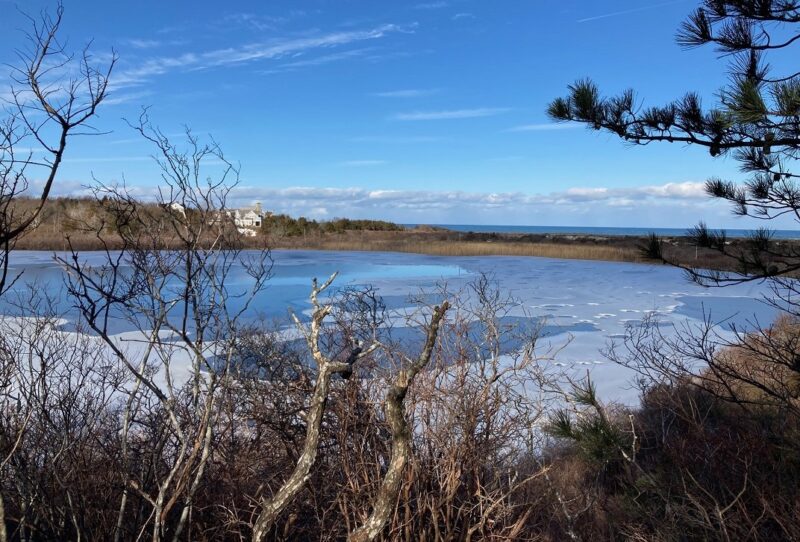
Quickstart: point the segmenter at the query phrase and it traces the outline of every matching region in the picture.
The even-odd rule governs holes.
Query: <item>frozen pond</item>
[[[544,342],[557,346],[568,343],[556,362],[592,370],[601,393],[608,399],[631,401],[630,376],[627,371],[606,361],[599,352],[610,340],[621,337],[627,324],[635,324],[650,312],[655,312],[664,323],[699,323],[705,313],[714,321],[745,325],[754,319],[765,325],[774,319],[775,311],[760,300],[769,291],[763,284],[750,284],[718,289],[707,289],[688,282],[681,271],[667,266],[522,257],[446,257],[393,253],[306,251],[274,251],[273,277],[252,307],[252,316],[283,320],[289,307],[300,313],[309,309],[307,298],[312,277],[323,279],[338,270],[337,287],[371,284],[376,287],[391,310],[408,306],[408,295],[431,290],[445,280],[452,291],[458,289],[482,272],[490,274],[500,287],[521,303],[512,316],[529,317],[544,325]],[[69,320],[76,316],[61,292],[64,276],[50,252],[16,252],[10,261],[11,273],[24,272],[15,289],[19,290],[31,282],[53,293]],[[231,275],[231,288],[248,286],[249,277],[242,268]],[[4,301],[13,297],[12,292],[0,302],[0,311],[11,315],[17,310]],[[100,255],[85,253],[89,261],[101,262]]]

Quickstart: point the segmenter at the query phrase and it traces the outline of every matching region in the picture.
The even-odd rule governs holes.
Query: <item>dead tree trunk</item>
[[[307,415],[305,438],[301,455],[292,473],[275,494],[268,498],[262,498],[260,512],[253,526],[252,541],[257,542],[264,540],[267,534],[280,514],[302,489],[308,481],[317,456],[321,428],[329,393],[331,379],[334,374],[340,373],[345,374],[352,370],[352,363],[372,353],[378,347],[376,343],[362,351],[360,347],[355,347],[347,362],[337,362],[330,359],[320,350],[319,342],[324,320],[332,311],[332,304],[321,305],[318,299],[319,294],[329,287],[338,274],[334,273],[326,282],[319,286],[314,278],[310,297],[313,307],[310,329],[302,325],[297,317],[293,315],[296,324],[305,337],[310,351],[318,369],[318,373]]]
[[[411,365],[399,372],[387,394],[385,401],[385,413],[392,437],[392,449],[390,462],[370,516],[364,524],[353,532],[348,538],[349,542],[370,542],[380,535],[389,519],[397,501],[401,488],[403,471],[410,456],[412,435],[405,416],[404,401],[409,387],[417,375],[430,361],[438,334],[440,324],[450,304],[446,301],[434,309],[424,348],[415,361],[408,360]]]

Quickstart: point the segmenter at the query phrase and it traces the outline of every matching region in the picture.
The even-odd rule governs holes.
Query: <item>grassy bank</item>
[[[282,249],[401,252],[442,256],[501,256],[534,257],[640,263],[653,263],[660,260],[647,259],[640,248],[647,245],[647,238],[639,236],[608,236],[598,235],[461,232],[432,227],[407,228],[384,221],[338,219],[322,222],[282,215],[269,215],[254,237],[238,236],[234,229],[225,242],[240,248],[260,249],[267,247]],[[83,198],[55,198],[47,203],[34,228],[19,239],[14,248],[18,250],[62,251],[70,249],[85,251],[122,248],[122,243],[106,201]],[[699,248],[687,237],[670,237],[662,239],[663,253],[668,260],[685,266],[729,271],[737,266],[732,253],[753,250],[746,239],[726,239],[722,241],[729,250],[727,256],[709,248]],[[157,204],[142,204],[146,221],[161,223],[166,211]],[[180,247],[181,241],[169,230],[159,229],[173,237],[148,240],[149,246]],[[800,251],[800,241],[775,240],[773,245],[783,251]],[[23,217],[36,203],[32,200],[22,199],[15,204],[15,212]],[[214,233],[209,230],[207,234],[209,243],[214,243]],[[144,223],[137,226],[144,231],[149,231],[149,224]]]
[[[510,256],[659,264],[661,259],[648,258],[643,250],[648,244],[648,238],[639,236],[610,236],[563,234],[469,233],[434,229],[426,230],[414,230],[395,232],[346,232],[338,234],[285,237],[270,237],[268,243],[272,248],[287,249],[402,252],[443,256]],[[724,254],[714,248],[698,246],[690,237],[668,237],[660,240],[662,255],[669,261],[685,267],[731,271],[740,269],[736,255],[753,250],[752,240],[735,238],[726,241]],[[793,240],[776,240],[773,245],[781,250],[800,250],[800,242]],[[769,254],[764,251],[763,256],[769,260]]]
[[[254,249],[271,248],[275,249],[392,252],[423,254],[448,257],[491,256],[542,257],[548,258],[641,263],[657,263],[643,255],[641,247],[646,244],[646,238],[633,236],[620,237],[586,235],[465,233],[442,230],[406,230],[402,231],[349,231],[334,233],[316,233],[305,235],[265,235],[238,238],[237,248]],[[115,233],[104,233],[101,240],[97,235],[78,231],[59,233],[49,228],[40,228],[23,237],[16,245],[16,250],[67,250],[71,244],[74,249],[84,251],[121,248],[121,241]],[[712,269],[729,270],[735,268],[735,261],[714,250],[695,247],[687,237],[664,238],[664,254],[669,260],[686,266]],[[733,250],[745,240],[732,240],[730,245]],[[792,245],[800,251],[800,243],[793,241],[779,241]],[[173,244],[168,239],[163,241],[164,248]]]
[[[535,243],[468,241],[403,239],[337,238],[324,238],[308,239],[301,242],[283,239],[276,239],[271,244],[273,248],[347,251],[372,251],[399,252],[445,256],[514,256],[590,260],[637,262],[644,261],[636,249],[593,245],[556,243]]]

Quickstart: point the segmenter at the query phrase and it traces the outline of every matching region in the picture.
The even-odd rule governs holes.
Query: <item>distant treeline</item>
[[[327,221],[318,221],[304,217],[294,218],[284,214],[264,216],[262,223],[262,232],[272,235],[289,237],[323,233],[343,233],[347,231],[403,231],[404,227],[394,223],[378,220],[356,220],[344,218],[337,218]]]
[[[97,234],[106,242],[113,246],[118,235],[118,225],[109,219],[106,199],[87,196],[83,197],[59,197],[48,200],[33,227],[18,243],[16,248],[27,249],[63,249],[66,237],[83,249],[99,248]],[[319,236],[327,234],[341,234],[349,231],[366,232],[403,232],[404,227],[390,222],[378,220],[356,220],[345,218],[337,218],[326,221],[319,221],[303,217],[295,218],[285,214],[264,216],[261,228],[254,228],[259,234],[274,239],[284,237]],[[21,220],[35,209],[37,201],[30,198],[18,198],[14,203],[14,214],[17,220]],[[142,209],[149,209],[145,215],[156,221],[167,211],[156,203],[141,202]],[[186,209],[186,214],[190,217],[196,214],[190,209]]]

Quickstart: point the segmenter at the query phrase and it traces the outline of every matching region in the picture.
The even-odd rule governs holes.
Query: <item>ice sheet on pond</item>
[[[582,371],[591,370],[602,396],[608,399],[634,403],[637,394],[630,386],[632,374],[605,360],[600,351],[612,340],[621,338],[627,326],[636,325],[652,314],[658,318],[665,333],[669,333],[672,325],[699,324],[705,316],[728,325],[747,326],[755,322],[765,325],[774,319],[776,311],[761,300],[769,291],[766,285],[753,283],[720,289],[707,289],[688,282],[682,271],[669,266],[524,257],[446,257],[396,253],[274,250],[273,278],[251,306],[247,317],[288,322],[288,309],[307,315],[310,309],[308,295],[312,277],[324,280],[334,272],[340,273],[329,296],[346,287],[373,285],[391,310],[400,311],[411,305],[408,297],[424,293],[428,302],[441,302],[436,286],[446,281],[450,291],[458,290],[482,273],[488,273],[501,289],[520,303],[507,317],[517,322],[525,318],[542,328],[542,348],[565,346],[555,362]],[[10,261],[11,273],[24,273],[13,289],[22,293],[26,283],[36,283],[38,288],[45,287],[55,296],[66,317],[65,329],[76,320],[76,313],[63,291],[64,274],[49,252],[15,252]],[[228,285],[233,293],[246,291],[252,280],[243,267],[232,269]],[[0,300],[0,312],[11,315],[18,309],[9,304],[13,291]],[[102,254],[86,253],[81,256],[94,265],[102,264]],[[115,333],[131,332],[131,323],[120,320],[116,324]]]

